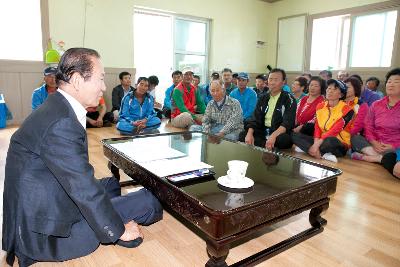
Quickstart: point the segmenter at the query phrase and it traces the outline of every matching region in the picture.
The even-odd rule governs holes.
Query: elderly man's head
[[[210,93],[214,100],[214,101],[219,102],[223,100],[225,96],[225,89],[224,89],[219,81],[212,81],[210,84]]]
[[[349,73],[345,71],[342,70],[338,72],[337,77],[338,80],[342,81],[346,80],[349,76]]]

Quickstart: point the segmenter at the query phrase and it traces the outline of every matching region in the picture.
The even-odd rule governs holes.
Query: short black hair
[[[256,79],[260,79],[264,81],[266,80],[266,76],[264,74],[260,74],[256,76]]]
[[[362,85],[360,81],[355,77],[350,77],[348,78],[343,82],[348,83],[349,83],[353,86],[355,95],[356,97],[360,97],[361,93],[361,89]]]
[[[197,78],[200,82],[200,76],[198,75],[193,75],[193,78]]]
[[[149,79],[146,77],[139,77],[137,81],[137,83],[138,85],[141,81],[145,81],[149,82]]]
[[[363,81],[360,75],[356,74],[354,74],[352,75],[348,78],[353,77],[357,79],[358,79],[362,86],[363,82]]]
[[[304,77],[300,76],[296,78],[295,81],[299,82],[300,86],[300,87],[304,87],[304,89],[306,89],[308,84],[308,80]]]
[[[387,82],[391,76],[396,75],[400,75],[400,68],[395,68],[391,70],[386,74],[385,78],[386,76],[386,84]]]
[[[183,75],[181,71],[179,70],[177,70],[173,72],[171,76],[172,77],[176,75],[181,75],[182,76]]]
[[[238,78],[238,73],[233,73],[232,76],[234,78]]]
[[[283,81],[287,80],[286,79],[286,73],[283,69],[277,68],[273,68],[269,73],[269,74],[274,73],[280,72],[282,75]]]
[[[92,49],[86,48],[71,48],[66,51],[61,58],[57,69],[56,78],[57,86],[61,83],[69,83],[71,78],[74,73],[79,73],[79,75],[83,77],[85,81],[89,80],[93,73],[93,58],[101,58],[97,51]]]
[[[327,86],[326,81],[319,76],[312,76],[308,84],[308,88],[310,85],[312,80],[313,81],[317,81],[319,83],[321,90],[321,95],[325,95],[326,94],[326,90]]]
[[[123,77],[129,75],[130,76],[132,75],[128,72],[124,71],[125,72],[121,72],[119,75],[119,79],[122,80],[123,80]]]
[[[300,76],[308,76],[310,80],[312,78],[312,74],[310,73],[304,73]]]
[[[326,74],[328,74],[326,75],[330,78],[332,78],[332,72],[329,70],[324,70],[320,72],[319,75]]]
[[[376,86],[379,86],[380,82],[380,81],[377,77],[371,76],[373,77],[369,77],[366,81],[367,84],[369,81],[374,81],[376,84]]]
[[[232,73],[232,70],[229,68],[224,68],[221,73],[228,72]]]
[[[157,76],[153,75],[151,76],[149,76],[148,79],[149,85],[153,85],[157,86],[159,84],[159,80]]]

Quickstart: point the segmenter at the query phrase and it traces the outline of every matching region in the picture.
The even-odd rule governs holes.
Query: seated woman
[[[395,151],[397,152],[390,152],[385,154],[382,158],[381,163],[384,167],[386,169],[394,176],[397,178],[400,178],[400,148],[399,148]]]
[[[352,149],[356,151],[352,155],[352,159],[363,160],[378,163],[382,161],[382,156],[386,153],[391,152],[400,147],[400,68],[396,68],[388,72],[386,76],[386,96],[382,99],[374,102],[371,106],[365,122],[365,138],[362,136],[358,136],[356,142],[355,141]]]
[[[349,106],[353,108],[354,116],[350,126],[351,140],[352,149],[358,151],[360,150],[359,146],[364,144],[365,137],[363,137],[365,124],[365,120],[368,113],[369,108],[367,103],[363,103],[361,99],[360,100],[361,90],[362,86],[359,80],[353,77],[347,78],[345,82],[348,87],[345,101]]]
[[[337,158],[346,155],[347,150],[350,146],[350,134],[349,125],[355,112],[343,100],[346,96],[346,85],[342,82],[338,80],[330,79],[327,83],[326,101],[319,104],[316,109],[316,120],[314,134],[314,138],[300,133],[293,133],[292,138],[295,145],[299,147],[302,151],[306,151],[312,156],[316,158],[323,158],[337,163]]]
[[[324,80],[318,76],[313,76],[310,80],[308,88],[309,95],[302,98],[299,103],[297,107],[296,116],[296,126],[293,130],[293,132],[299,133],[299,132],[306,135],[313,136],[314,132],[316,108],[318,104],[324,101],[324,97],[326,88],[326,84]]]
[[[307,95],[304,92],[306,89],[308,83],[307,79],[301,76],[299,77],[297,77],[294,81],[291,88],[291,93],[292,95],[295,99],[297,103],[298,104],[303,97]]]
[[[244,128],[242,110],[239,101],[226,95],[225,89],[221,85],[219,81],[212,81],[210,84],[210,93],[213,99],[208,103],[203,119],[202,126],[198,125],[192,125],[189,130],[194,131],[196,130],[209,133],[235,141],[237,141],[240,133]]]
[[[137,84],[137,88],[130,92],[122,99],[119,118],[117,125],[117,129],[124,135],[129,135],[143,133],[150,133],[160,126],[161,122],[154,110],[154,98],[149,94],[147,92],[149,86],[148,83],[148,79],[145,77],[139,77]]]

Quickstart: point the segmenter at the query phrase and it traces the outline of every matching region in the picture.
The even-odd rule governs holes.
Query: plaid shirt
[[[219,123],[225,126],[221,130],[224,134],[228,134],[235,131],[240,131],[244,129],[243,123],[243,119],[242,110],[239,101],[231,97],[226,96],[224,101],[221,107],[218,107],[216,100],[212,100],[208,103],[203,119],[202,127],[204,132],[209,133],[212,127]]]

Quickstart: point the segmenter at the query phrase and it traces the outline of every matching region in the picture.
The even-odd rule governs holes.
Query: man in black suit
[[[112,93],[112,107],[111,112],[113,112],[114,116],[114,121],[117,122],[119,117],[119,111],[121,106],[121,102],[124,96],[135,89],[131,86],[131,74],[128,72],[120,72],[119,77],[121,84],[113,88]]]
[[[104,82],[104,70],[98,52],[84,48],[72,48],[65,52],[61,59],[56,76],[59,88],[55,94],[49,96],[47,101],[28,117],[11,139],[6,161],[3,203],[3,234],[2,247],[7,253],[6,263],[12,265],[17,255],[20,266],[28,266],[38,261],[62,261],[87,255],[94,251],[100,243],[114,243],[132,247],[139,244],[143,236],[137,223],[150,224],[162,218],[162,209],[160,203],[146,188],[121,197],[119,185],[115,178],[96,179],[88,158],[87,136],[85,131],[86,119],[86,108],[97,105],[106,88]]]

